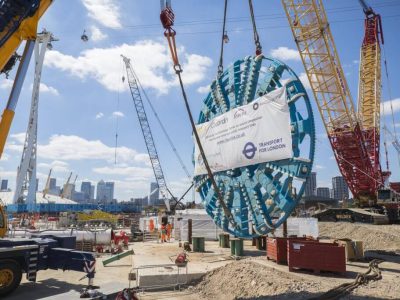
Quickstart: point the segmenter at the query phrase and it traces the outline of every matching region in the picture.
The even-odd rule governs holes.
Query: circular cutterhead
[[[267,234],[280,226],[290,215],[294,210],[303,193],[305,186],[305,182],[311,171],[314,157],[315,139],[315,131],[314,120],[311,105],[304,86],[296,74],[285,64],[280,61],[260,55],[256,57],[251,56],[238,60],[228,67],[222,75],[211,84],[211,90],[204,101],[204,105],[200,113],[198,124],[208,122],[229,111],[248,104],[261,97],[281,88],[286,89],[286,99],[289,110],[292,148],[292,156],[287,159],[258,163],[242,167],[221,171],[213,173],[223,200],[230,211],[234,221],[229,221],[215,193],[210,180],[207,175],[201,175],[195,176],[195,186],[200,195],[207,213],[211,216],[216,224],[224,230],[238,237],[250,237]],[[243,154],[252,157],[256,147],[252,142],[243,146]],[[270,128],[261,128],[267,132]]]

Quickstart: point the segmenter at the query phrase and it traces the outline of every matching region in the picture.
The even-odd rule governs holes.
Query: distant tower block
[[[277,228],[288,218],[295,208],[304,191],[305,182],[311,171],[314,157],[315,141],[315,132],[313,115],[311,105],[304,87],[294,72],[285,64],[277,60],[261,56],[257,57],[249,56],[244,59],[238,60],[228,67],[221,77],[211,83],[211,91],[204,100],[204,104],[197,123],[207,122],[224,113],[238,107],[251,102],[255,99],[285,85],[287,94],[287,102],[289,107],[292,143],[292,158],[276,161],[262,163],[214,173],[216,182],[223,198],[235,221],[231,223],[225,215],[221,205],[215,194],[210,181],[206,175],[195,176],[195,186],[200,195],[207,212],[213,219],[216,224],[224,230],[238,237],[252,237],[265,234]],[[268,128],[261,128],[266,131],[274,129]]]

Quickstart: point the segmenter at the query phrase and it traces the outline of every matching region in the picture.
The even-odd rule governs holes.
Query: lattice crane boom
[[[375,178],[375,174],[364,139],[362,124],[358,123],[358,118],[353,106],[353,102],[329,26],[324,8],[321,0],[282,0],[283,5],[294,37],[320,113],[341,172],[345,178],[355,198],[361,200],[361,205],[366,205],[370,199],[376,199],[376,191],[381,178]]]
[[[128,83],[139,121],[142,132],[150,159],[152,166],[155,178],[159,188],[159,190],[164,201],[168,211],[170,211],[169,194],[173,197],[168,189],[155,144],[142,99],[142,98],[137,80],[129,59],[125,56],[121,55],[125,64]]]
[[[375,13],[364,1],[360,1],[366,17],[365,22],[365,32],[360,54],[359,82],[358,95],[358,119],[363,129],[363,134],[366,146],[375,174],[375,178],[380,178],[382,172],[380,162],[380,115],[381,93],[381,54],[380,43],[384,42],[380,15]]]

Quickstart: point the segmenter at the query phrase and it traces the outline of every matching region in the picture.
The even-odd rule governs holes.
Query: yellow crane
[[[363,79],[360,83],[360,90],[375,89],[360,98],[361,107],[358,114],[354,109],[352,97],[342,68],[323,5],[322,0],[282,0],[283,5],[308,78],[324,125],[341,173],[345,178],[352,193],[362,207],[372,205],[376,202],[377,190],[384,184],[378,158],[376,154],[376,146],[369,144],[368,135],[369,126],[375,127],[379,119],[379,103],[380,88],[375,85],[381,81],[374,81],[372,86],[371,75],[367,76],[364,72],[376,73],[378,71],[376,47],[368,51],[364,46],[362,52],[362,65]],[[373,64],[368,63],[367,56],[374,53]]]
[[[25,48],[24,54],[21,61],[10,97],[1,117],[0,124],[0,158],[1,158],[9,131],[13,120],[18,99],[33,50],[35,41],[37,36],[37,29],[39,20],[53,2],[53,0],[27,0],[23,1],[7,0],[1,1],[0,11],[1,15],[0,24],[0,71],[5,72],[12,67],[16,60],[14,54],[23,41],[27,41]]]

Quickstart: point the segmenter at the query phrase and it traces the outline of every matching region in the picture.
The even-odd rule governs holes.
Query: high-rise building
[[[307,197],[311,196],[315,196],[316,194],[316,190],[317,182],[316,178],[317,174],[316,172],[311,172],[310,176],[307,179],[305,187],[305,196]]]
[[[8,187],[8,181],[7,179],[3,179],[2,181],[1,179],[1,186],[0,190],[3,191],[7,191]]]
[[[338,200],[349,199],[349,190],[345,180],[343,176],[337,176],[332,178],[333,196],[333,198]]]
[[[110,199],[111,202],[114,198],[114,182],[106,182],[106,186],[108,194],[108,198]]]
[[[49,183],[49,191],[52,191],[56,189],[56,178],[50,178]]]
[[[114,197],[114,182],[105,182],[102,180],[98,182],[97,187],[97,191],[96,200],[103,203],[112,202],[112,201]]]
[[[330,189],[327,187],[318,187],[317,190],[317,196],[320,197],[326,198],[330,198]]]
[[[79,192],[75,191],[73,193],[72,201],[73,200],[80,203],[85,202],[86,202],[85,195],[83,192]]]
[[[94,197],[95,193],[95,186],[93,185],[91,185],[90,190],[90,200],[94,200],[95,199],[95,195]]]
[[[156,203],[159,198],[159,188],[157,183],[155,182],[151,182],[150,185],[150,191],[148,205],[155,205]]]
[[[81,187],[81,193],[83,193],[83,198],[86,202],[87,201],[91,200],[91,182],[82,182]]]
[[[36,193],[38,191],[39,181],[38,177],[36,180]]]
[[[105,182],[102,180],[101,180],[97,183],[97,187],[96,200],[99,202],[105,202],[106,200],[105,186]]]

